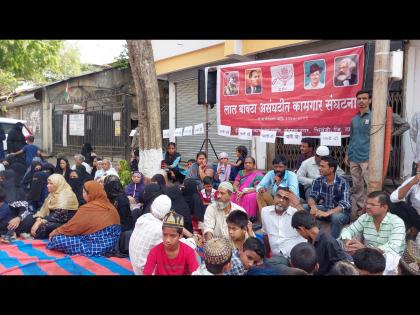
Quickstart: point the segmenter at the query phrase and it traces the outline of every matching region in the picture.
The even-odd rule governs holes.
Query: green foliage
[[[131,172],[129,164],[127,160],[121,160],[119,163],[119,169],[118,173],[121,183],[124,188],[130,183],[132,175]]]
[[[18,86],[18,82],[10,72],[4,71],[0,68],[0,95],[8,94],[13,92]]]
[[[63,45],[63,40],[0,40],[0,93],[4,94],[12,92],[17,86],[17,80],[24,80],[38,82],[46,82],[45,71],[49,69],[56,69],[59,65],[59,53]]]
[[[52,82],[62,80],[69,77],[77,76],[81,74],[80,52],[78,48],[66,42],[63,46],[59,53],[58,58],[58,65],[54,65],[45,72],[45,76],[48,81]]]
[[[126,42],[123,46],[123,50],[120,52],[119,56],[115,58],[114,62],[112,63],[111,64],[112,67],[123,68],[128,68],[129,64],[128,49],[127,43]]]

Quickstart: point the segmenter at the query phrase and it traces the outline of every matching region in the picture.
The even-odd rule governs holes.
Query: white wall
[[[411,118],[415,112],[420,111],[420,90],[419,86],[420,82],[420,40],[410,40],[406,50],[404,66],[405,70],[404,87],[404,97],[405,111],[403,115],[411,125]],[[410,140],[409,132],[403,133],[402,158],[402,176],[405,178],[410,176],[414,157],[415,143]]]
[[[153,49],[154,59],[156,61],[167,58],[182,54],[204,48],[216,45],[224,42],[224,40],[151,40]]]

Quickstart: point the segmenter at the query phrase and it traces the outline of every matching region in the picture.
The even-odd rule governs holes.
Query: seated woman
[[[83,198],[83,186],[84,182],[82,180],[80,172],[77,170],[71,170],[70,175],[68,182],[70,186],[75,194],[78,200],[80,206],[86,203],[86,202]]]
[[[183,185],[184,183],[184,189],[183,187],[182,192],[184,199],[188,205],[191,215],[192,223],[194,232],[201,234],[204,229],[204,214],[206,209],[200,196],[199,190],[199,186],[194,179],[185,179]]]
[[[42,163],[38,161],[33,161],[29,170],[25,175],[22,180],[22,185],[25,191],[30,191],[31,187],[32,181],[34,174],[42,169]]]
[[[117,210],[119,214],[121,223],[121,230],[122,232],[134,229],[134,225],[133,218],[131,213],[130,204],[128,198],[125,193],[120,181],[110,181],[105,184],[104,187],[107,196],[109,200],[114,206]]]
[[[89,181],[84,184],[83,197],[87,203],[81,206],[73,218],[68,222],[50,233],[50,241],[47,246],[47,249],[53,249],[58,250],[70,255],[74,255],[79,254],[89,256],[100,256],[112,250],[115,246],[121,232],[120,219],[119,215],[115,207],[110,203],[104,190],[100,183],[93,181]]]
[[[31,223],[25,225],[25,218],[33,216],[29,209],[29,205],[26,198],[25,193],[13,170],[6,170],[1,172],[0,173],[0,186],[6,191],[6,195],[5,200],[8,204],[13,218],[8,222],[8,229],[14,231],[18,235],[29,230],[31,226]]]
[[[37,212],[42,206],[49,193],[48,190],[48,184],[47,180],[49,176],[53,174],[53,169],[51,169],[52,164],[43,164],[41,171],[35,172],[32,178],[32,181],[30,189],[28,193],[28,197],[29,207],[30,211],[33,213]]]
[[[231,200],[245,209],[249,216],[250,217],[257,217],[260,222],[260,215],[258,211],[257,198],[256,187],[263,177],[263,173],[257,170],[256,169],[256,163],[253,157],[249,156],[245,158],[244,169],[240,171],[236,177],[233,185],[236,193],[232,194]]]
[[[144,191],[145,185],[144,180],[144,176],[141,172],[135,171],[134,170],[132,177],[132,182],[128,184],[125,188],[125,193],[128,198],[130,202],[130,206],[132,209],[139,208],[135,206],[142,202],[143,204],[142,193]]]
[[[57,163],[55,169],[55,173],[63,175],[67,181],[69,180],[70,176],[71,167],[68,160],[66,158],[62,157],[61,158],[57,158]]]
[[[69,221],[74,215],[79,205],[77,198],[71,188],[62,175],[58,174],[53,174],[47,178],[48,185],[47,185],[49,194],[40,210],[33,215],[33,217],[29,216],[24,220],[36,220],[31,229],[31,235],[36,238],[43,239],[48,238],[48,236],[53,230]]]
[[[81,178],[82,182],[85,183],[87,181],[92,180],[92,176],[87,172],[85,166],[83,165],[78,165],[77,164],[76,169],[79,173],[79,178]]]

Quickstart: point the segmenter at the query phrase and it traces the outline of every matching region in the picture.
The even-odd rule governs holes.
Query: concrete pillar
[[[368,192],[377,191],[382,190],[383,180],[383,167],[384,147],[386,112],[388,92],[389,58],[390,40],[377,40],[375,44],[375,55],[374,72],[373,85],[372,106],[371,133],[369,159],[369,171]]]
[[[175,135],[174,135],[176,127],[176,87],[174,82],[169,82],[169,124],[170,142],[175,142]]]

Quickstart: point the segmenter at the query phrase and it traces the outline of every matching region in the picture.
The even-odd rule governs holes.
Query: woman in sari
[[[109,201],[103,187],[100,183],[93,181],[89,181],[84,184],[83,197],[87,202],[85,205],[81,206],[72,219],[65,224],[50,233],[50,241],[47,246],[47,249],[53,249],[58,250],[70,255],[79,254],[89,256],[100,256],[110,251],[114,248],[121,233],[120,218],[117,210]]]
[[[240,171],[236,177],[233,185],[235,189],[235,193],[231,197],[232,202],[236,203],[244,208],[250,217],[260,217],[258,211],[257,198],[256,187],[263,177],[264,176],[262,172],[256,170],[256,163],[253,157],[248,156],[245,160],[244,169]]]

